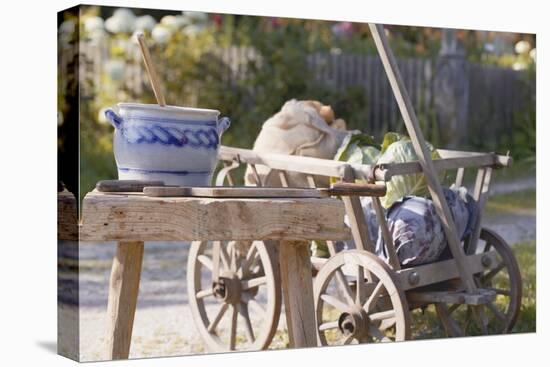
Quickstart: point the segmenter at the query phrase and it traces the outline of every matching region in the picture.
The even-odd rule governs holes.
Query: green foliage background
[[[366,129],[362,117],[368,109],[364,90],[358,86],[339,91],[318,83],[308,66],[307,56],[315,52],[338,53],[353,52],[375,54],[375,48],[366,24],[354,24],[353,32],[338,34],[334,30],[338,22],[246,16],[219,15],[221,22],[215,23],[210,20],[199,32],[186,32],[185,28],[173,31],[167,43],[150,43],[151,51],[163,82],[168,104],[218,109],[234,122],[222,139],[225,145],[250,148],[264,121],[278,110],[288,99],[316,99],[331,104],[338,116],[346,120],[349,129]],[[116,178],[116,167],[112,152],[112,126],[102,122],[101,109],[124,101],[136,101],[144,103],[156,103],[148,84],[139,95],[116,73],[103,72],[97,83],[97,76],[81,79],[80,124],[81,172],[80,190],[82,194],[92,189],[99,179]],[[391,44],[397,56],[436,57],[441,42],[437,31],[429,28],[391,26]],[[497,148],[505,151],[513,147],[515,158],[535,157],[535,110],[533,86],[532,103],[527,111],[517,116],[513,133]],[[109,60],[119,60],[125,65],[141,65],[141,60],[135,58],[130,33],[107,34],[106,40]],[[253,49],[255,57],[239,68],[246,69],[241,78],[227,79],[230,66],[223,62],[218,50],[237,46]],[[462,36],[470,59],[481,62],[510,63],[509,58],[504,60],[483,58],[482,44],[476,43],[470,31],[464,31]],[[87,17],[100,15],[107,8],[89,7],[81,15],[80,34],[81,42],[88,42],[89,37],[83,24]],[[419,116],[421,125],[429,127],[434,116]],[[526,82],[534,84],[534,66],[530,65],[531,71],[525,74]],[[427,139],[438,145],[437,132],[427,131]],[[473,142],[473,146],[483,149],[483,142]],[[91,62],[82,58],[81,63]],[[150,40],[151,34],[145,33]]]

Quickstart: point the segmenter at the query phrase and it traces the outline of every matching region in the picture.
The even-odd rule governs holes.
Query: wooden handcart
[[[334,242],[327,241],[330,259],[311,259],[316,276],[314,283],[316,334],[320,345],[405,340],[411,338],[411,311],[433,304],[448,336],[454,336],[510,332],[517,318],[521,305],[522,284],[519,269],[511,248],[499,235],[481,225],[481,213],[477,219],[473,233],[464,242],[460,241],[437,175],[438,171],[456,172],[455,183],[461,187],[466,169],[477,169],[473,196],[482,212],[488,197],[493,169],[510,166],[511,157],[490,153],[438,150],[441,159],[432,160],[381,25],[369,24],[370,28],[408,132],[420,160],[413,162],[368,166],[313,158],[257,153],[251,150],[221,147],[220,158],[224,165],[216,178],[216,186],[233,185],[236,181],[232,174],[241,165],[248,165],[255,176],[257,187],[264,184],[255,167],[264,165],[280,178],[281,186],[288,186],[290,172],[305,174],[310,187],[316,187],[316,177],[336,177],[343,182],[354,182],[358,179],[373,183],[386,182],[396,175],[424,174],[438,215],[444,228],[452,259],[424,265],[401,268],[379,198],[373,195],[373,204],[389,256],[388,264],[376,256],[358,196],[342,196],[357,249],[337,252]],[[187,276],[190,305],[200,334],[211,350],[262,349],[269,346],[277,328],[281,302],[277,247],[269,242],[255,241],[251,243],[214,241],[198,241],[193,243],[189,256]],[[226,336],[217,327],[229,306],[238,308],[243,321],[234,314]],[[207,306],[210,296],[223,306],[210,313]],[[205,277],[212,280],[210,285],[200,283]],[[260,316],[252,323],[252,312]],[[293,300],[284,299],[287,307]],[[265,296],[258,296],[263,288]]]

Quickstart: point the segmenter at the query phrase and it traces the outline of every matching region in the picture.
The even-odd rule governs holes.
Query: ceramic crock
[[[116,108],[106,110],[105,115],[115,128],[113,149],[118,170],[119,179],[148,180],[159,180],[168,185],[193,186],[209,186],[211,177],[217,163],[217,158],[221,135],[231,125],[228,117],[219,118],[220,112],[215,110],[131,103],[119,103]]]

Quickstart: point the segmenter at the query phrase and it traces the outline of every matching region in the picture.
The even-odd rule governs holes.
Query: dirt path
[[[494,230],[505,239],[508,243],[512,245],[516,243],[533,240],[536,240],[536,216],[534,211],[525,211],[525,212],[510,214],[504,214],[504,213],[488,216],[483,220],[484,226]]]
[[[483,221],[484,225],[494,230],[498,233],[510,244],[536,239],[536,210],[532,209],[524,209],[511,213],[507,213],[503,212],[486,215]],[[528,177],[511,181],[498,181],[493,184],[491,188],[491,195],[500,194],[505,194],[534,189],[536,188],[536,177]]]
[[[130,355],[131,358],[180,355],[206,353],[205,347],[196,330],[187,301],[186,273],[189,242],[146,242],[144,259]],[[80,324],[81,358],[87,361],[106,359],[106,341],[105,337],[107,322],[106,313],[110,268],[115,249],[114,243],[80,245]],[[272,348],[282,348],[286,342],[280,337],[272,344]],[[229,329],[227,316],[219,326],[224,333]],[[208,307],[208,313],[213,313],[220,307],[213,301]],[[254,329],[262,321],[251,314]],[[282,319],[278,327],[282,331],[285,327],[285,323]]]

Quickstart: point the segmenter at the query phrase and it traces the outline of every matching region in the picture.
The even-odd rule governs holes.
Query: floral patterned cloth
[[[442,255],[448,256],[446,237],[440,220],[436,212],[433,202],[429,199],[413,196],[406,196],[394,203],[386,212],[386,220],[401,264],[406,267],[438,261]],[[461,240],[465,239],[471,232],[475,223],[478,209],[475,200],[462,188],[457,189],[453,188],[449,189],[445,188],[444,194]],[[378,256],[387,261],[387,251],[373,207],[371,198],[363,197],[361,202],[372,240],[376,243],[375,252]],[[345,248],[355,248],[353,241],[347,241]],[[345,222],[349,227],[349,221],[346,215]]]

